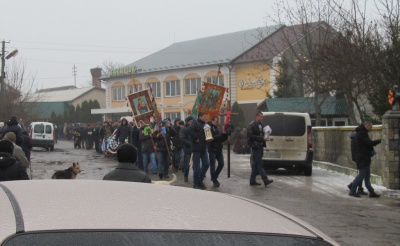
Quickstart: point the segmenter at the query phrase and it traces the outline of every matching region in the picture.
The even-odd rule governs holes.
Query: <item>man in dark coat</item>
[[[14,145],[11,141],[7,140],[1,140],[0,143],[0,181],[23,180],[28,180],[29,178],[25,168],[12,156],[12,154],[14,150]]]
[[[263,114],[259,111],[256,115],[255,120],[251,122],[247,128],[247,132],[248,144],[251,147],[252,151],[253,164],[250,179],[250,186],[258,185],[262,185],[256,181],[256,177],[258,172],[262,178],[265,187],[274,181],[268,178],[262,162],[263,151],[266,144],[265,142],[269,140],[268,137],[264,137],[263,129],[264,127],[262,123],[263,118]]]
[[[181,141],[183,146],[184,152],[183,164],[184,182],[188,182],[188,177],[190,169],[189,163],[192,152],[191,147],[191,140],[189,130],[188,128],[191,124],[193,120],[194,120],[192,116],[188,116],[185,120],[185,127],[181,128],[179,133]]]
[[[23,143],[22,141],[21,147],[28,161],[30,162],[30,159],[32,147],[32,142],[29,136],[27,131],[23,131]]]
[[[112,171],[104,176],[103,180],[125,181],[136,182],[151,183],[151,179],[145,173],[138,169],[138,168],[135,164],[137,156],[137,150],[133,145],[128,143],[124,143],[118,147],[116,155],[117,155],[118,164],[115,170]]]
[[[138,123],[141,125],[134,125],[134,126],[130,128],[130,132],[129,143],[133,144],[137,149],[138,150],[137,165],[140,170],[142,170],[144,169],[143,164],[143,158],[141,150],[142,150],[142,144],[140,139],[140,135],[143,130],[145,126],[144,123]]]
[[[176,136],[176,132],[171,125],[171,123],[168,119],[164,119],[162,122],[161,128],[153,133],[153,136],[156,141],[158,167],[159,178],[161,179],[165,178],[169,178],[169,165],[173,163],[171,163],[172,158],[171,143],[171,138]]]
[[[352,161],[356,162],[356,149],[355,151],[356,145],[356,133],[357,132],[353,131],[349,133],[349,136],[351,140],[351,151]],[[358,187],[357,190],[357,194],[362,195],[367,195],[369,194],[365,192],[362,186],[362,182]],[[351,190],[352,183],[350,183],[347,187]],[[358,170],[358,167],[357,168]]]
[[[206,138],[204,130],[204,127],[206,123],[206,116],[204,112],[198,112],[198,120],[193,120],[191,124],[188,128],[191,139],[193,159],[193,175],[194,183],[193,188],[197,189],[201,189],[205,190],[206,188],[203,182],[209,167],[209,159],[206,147],[207,147]]]
[[[21,146],[22,142],[23,142],[22,129],[17,120],[15,116],[12,116],[9,120],[4,128],[2,128],[1,135],[0,139],[4,137],[6,133],[11,132],[13,132],[16,136],[16,144],[19,146]]]
[[[210,126],[213,139],[207,143],[207,148],[209,156],[210,165],[210,169],[211,179],[215,188],[220,186],[219,180],[218,182],[218,177],[221,172],[224,165],[223,151],[223,147],[222,143],[227,140],[228,135],[226,133],[222,133],[219,129],[218,127],[219,121],[219,117],[217,116],[213,116],[211,120],[212,121],[208,123]],[[214,166],[217,160],[218,164],[217,168]]]
[[[152,134],[153,130],[150,126],[146,126],[140,133],[139,140],[140,138],[142,150],[141,151],[143,163],[143,169],[146,174],[148,173],[148,164],[150,161],[151,165],[151,170],[153,175],[157,174],[157,166],[155,150],[156,150],[154,140],[152,139],[153,135]]]
[[[116,132],[115,137],[119,144],[121,144],[125,143],[125,141],[127,138],[129,142],[130,134],[130,130],[131,130],[128,122],[124,117],[121,121],[121,125],[118,127]]]
[[[365,185],[369,192],[369,197],[376,198],[380,197],[380,195],[375,193],[375,192],[371,185],[370,180],[370,172],[371,158],[374,154],[373,155],[374,150],[373,147],[382,142],[379,140],[371,140],[368,133],[372,128],[372,122],[365,122],[364,124],[359,126],[355,129],[356,133],[356,143],[355,147],[357,168],[359,171],[359,173],[353,181],[349,195],[355,197],[361,197],[356,191],[357,187],[362,184],[362,182],[364,179]]]

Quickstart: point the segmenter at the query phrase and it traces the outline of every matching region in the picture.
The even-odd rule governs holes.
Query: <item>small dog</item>
[[[169,185],[170,185],[174,182],[177,181],[177,177],[175,173],[174,173],[172,174],[173,178],[171,181],[162,181],[164,180],[158,181],[152,181],[153,184]]]
[[[80,166],[79,162],[75,163],[75,161],[72,166],[67,169],[63,170],[61,170],[57,171],[53,174],[52,179],[76,179],[77,175],[77,174],[81,172],[80,167]]]

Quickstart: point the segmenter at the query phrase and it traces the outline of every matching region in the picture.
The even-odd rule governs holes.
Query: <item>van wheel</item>
[[[54,151],[54,145],[51,145],[50,147],[50,151]]]
[[[304,175],[307,176],[311,176],[312,174],[312,166],[308,166],[304,168]]]

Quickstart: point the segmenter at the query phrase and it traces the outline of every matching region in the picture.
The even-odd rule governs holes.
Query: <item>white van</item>
[[[270,140],[266,143],[267,147],[264,149],[263,158],[263,164],[268,169],[284,168],[288,170],[296,170],[303,171],[306,176],[311,176],[312,174],[313,151],[312,136],[312,127],[310,117],[308,113],[282,112],[263,112],[263,125],[269,125],[272,131],[270,136]]]
[[[49,122],[32,122],[29,127],[29,135],[31,139],[32,145],[32,147],[42,147],[46,149],[47,150],[54,151],[54,145],[55,141],[54,138],[55,134],[55,130],[53,124]]]

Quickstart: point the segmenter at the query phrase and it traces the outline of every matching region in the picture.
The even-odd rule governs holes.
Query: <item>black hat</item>
[[[188,115],[185,119],[185,122],[187,122],[194,119],[193,117],[189,115],[189,117]]]
[[[123,143],[125,144],[120,145],[117,150],[117,158],[118,162],[125,163],[135,163],[137,158],[137,149],[134,145],[127,143]]]
[[[4,140],[0,140],[0,152],[5,152],[11,154],[13,153],[14,147],[13,143],[9,140],[3,139]]]

